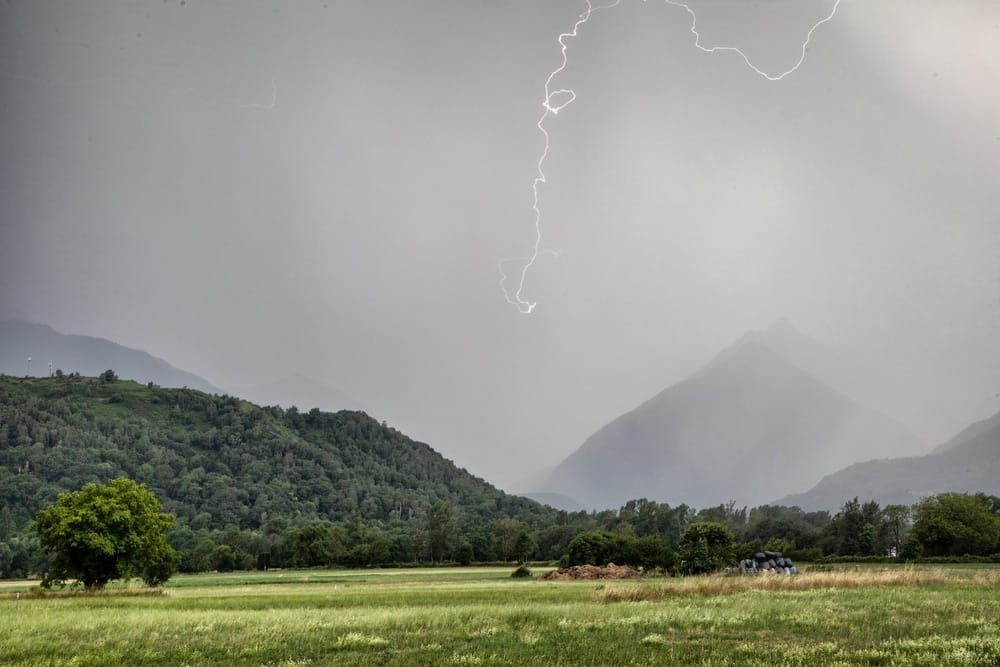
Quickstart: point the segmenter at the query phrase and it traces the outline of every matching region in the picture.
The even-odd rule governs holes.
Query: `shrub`
[[[680,550],[684,569],[691,574],[695,574],[716,571],[731,563],[734,559],[734,537],[727,527],[717,522],[698,522],[689,526],[682,536],[680,543]]]
[[[565,564],[560,560],[560,566],[586,564],[602,566],[612,562],[618,564],[649,569],[658,568],[670,571],[674,566],[677,558],[666,543],[657,537],[649,536],[638,538],[602,531],[588,531],[578,535],[571,540],[569,546],[569,553]]]

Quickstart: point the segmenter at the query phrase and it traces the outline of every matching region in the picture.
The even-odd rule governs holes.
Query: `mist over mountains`
[[[197,374],[181,369],[145,351],[127,347],[107,339],[59,332],[49,326],[15,319],[0,320],[0,373],[15,376],[30,374],[38,377],[48,375],[50,360],[53,369],[85,376],[96,376],[110,368],[120,377],[143,383],[149,382],[166,387],[186,387],[214,394],[227,393],[261,405],[278,405],[284,408],[295,407],[304,412],[314,408],[330,411],[363,409],[369,406],[339,389],[297,372],[248,386],[219,388]],[[32,359],[29,369],[28,356]]]
[[[820,345],[795,331],[787,320],[780,320],[766,332],[750,332],[691,377],[672,386],[600,429],[553,471],[544,490],[564,494],[592,507],[614,507],[631,498],[641,497],[699,507],[716,505],[731,499],[742,505],[760,504],[818,482],[825,475],[859,461],[924,453],[926,445],[903,425],[845,395],[791,361],[789,357],[809,358],[816,367],[832,363],[822,358]]]
[[[924,456],[869,461],[856,463],[826,477],[817,485],[804,493],[788,495],[776,501],[777,504],[798,506],[808,511],[821,509],[836,510],[848,498],[854,497],[874,500],[883,505],[890,504],[910,505],[927,496],[945,492],[1000,494],[1000,412],[990,418],[973,424],[951,439]]]
[[[748,332],[698,371],[599,429],[575,452],[550,471],[536,470],[536,491],[524,494],[542,503],[568,510],[616,508],[629,499],[641,497],[696,507],[714,506],[730,500],[749,505],[773,503],[834,511],[848,498],[874,499],[883,504],[911,504],[928,495],[947,491],[1000,493],[1000,413],[971,425],[927,454],[927,445],[898,421],[853,396],[853,387],[882,407],[892,404],[891,384],[848,356],[800,332],[784,317],[765,330]],[[0,374],[24,376],[30,355],[32,376],[48,374],[48,361],[64,372],[97,375],[110,367],[121,377],[168,387],[187,387],[221,395],[207,380],[147,353],[100,338],[61,334],[48,326],[17,320],[0,320]],[[368,408],[361,401],[324,382],[294,372],[276,380],[228,390],[230,394],[263,405],[295,406],[302,412]]]
[[[552,136],[535,221],[532,186],[545,138],[538,129],[546,77],[563,61],[558,36],[575,24],[584,2],[205,2],[92,0],[85,2],[0,2],[5,141],[0,158],[0,317],[45,323],[65,333],[88,333],[148,351],[231,392],[299,373],[365,402],[361,407],[506,487],[561,461],[603,425],[692,373],[749,328],[762,328],[782,314],[873,370],[873,379],[782,350],[784,359],[862,405],[900,421],[929,445],[943,442],[972,422],[1000,411],[1000,219],[1000,56],[1000,2],[844,2],[801,53],[801,41],[833,2],[697,2],[702,46],[731,44],[771,72],[802,64],[782,81],[764,81],[733,51],[701,52],[685,9],[665,3],[625,2],[599,12],[566,46],[567,67],[553,78],[551,90],[573,90],[580,98],[545,123]],[[503,298],[497,261],[528,256],[539,249],[522,295],[539,306],[525,318]],[[7,372],[45,374],[48,352],[18,352]],[[78,369],[53,352],[56,368],[151,378],[114,362]],[[282,394],[265,402],[305,402]]]
[[[12,319],[0,320],[0,373],[16,376],[25,376],[29,370],[27,359],[31,357],[30,374],[34,376],[48,376],[48,363],[67,374],[75,372],[85,376],[96,376],[110,368],[120,377],[143,383],[149,382],[168,387],[187,387],[210,393],[222,393],[219,389],[198,375],[175,367],[169,363],[144,351],[127,347],[106,339],[88,336],[63,334],[46,325]]]
[[[928,387],[909,383],[886,372],[885,368],[867,358],[863,361],[852,354],[858,350],[846,351],[800,332],[787,317],[780,317],[767,330],[747,332],[742,340],[756,340],[770,347],[791,363],[821,380],[830,387],[851,398],[862,405],[891,417],[903,424],[924,441],[929,443],[938,442],[951,435],[966,422],[959,420],[956,427],[942,431],[942,413],[954,413],[954,397],[945,398]]]

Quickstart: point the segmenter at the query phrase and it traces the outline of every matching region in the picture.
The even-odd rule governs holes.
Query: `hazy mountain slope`
[[[1000,412],[991,417],[974,423],[964,429],[957,435],[941,445],[935,448],[932,453],[939,453],[953,450],[971,441],[975,440],[984,434],[995,433],[1000,433]]]
[[[229,389],[229,393],[260,405],[279,405],[285,408],[295,406],[302,411],[307,411],[315,407],[328,411],[344,410],[345,409],[358,410],[366,408],[361,402],[341,391],[312,378],[299,374],[291,375],[269,382],[246,387]]]
[[[54,368],[68,373],[76,372],[86,376],[96,376],[109,368],[114,370],[119,377],[143,383],[150,382],[169,387],[187,387],[211,393],[222,393],[206,380],[194,374],[177,368],[143,351],[126,347],[105,339],[79,335],[62,334],[48,326],[16,320],[0,320],[0,373],[21,377],[27,373],[27,358],[31,356],[31,375],[41,377],[48,376],[48,363],[52,360]]]
[[[873,499],[883,504],[911,504],[926,496],[944,492],[981,492],[1000,495],[1000,412],[991,418],[973,425],[929,455],[858,463],[826,477],[810,490],[803,493],[786,496],[776,503],[786,505],[796,505],[806,510],[837,509],[849,498]]]
[[[851,398],[863,406],[885,415],[903,424],[912,432],[926,442],[938,441],[943,437],[937,426],[941,421],[940,402],[927,401],[930,393],[920,386],[908,386],[880,372],[876,365],[865,362],[842,349],[804,334],[794,326],[788,318],[779,318],[768,329],[748,332],[733,348],[747,341],[761,342],[791,363],[820,380],[831,388]]]
[[[278,408],[261,408],[231,396],[214,396],[188,389],[149,388],[131,381],[104,383],[94,378],[0,378],[0,517],[10,517],[18,530],[59,493],[78,488],[85,483],[125,475],[148,485],[182,524],[196,528],[260,528],[268,520],[342,519],[357,512],[364,521],[421,516],[435,501],[449,501],[457,511],[486,523],[502,516],[551,516],[552,511],[530,500],[508,495],[455,465],[427,445],[410,439],[360,412],[285,411]]]
[[[739,505],[765,502],[855,461],[921,452],[924,445],[902,426],[853,402],[791,363],[752,336],[729,349],[689,379],[673,386],[602,428],[553,471],[545,490],[568,495],[592,507],[615,507],[626,499],[639,497],[703,507],[734,499]]]

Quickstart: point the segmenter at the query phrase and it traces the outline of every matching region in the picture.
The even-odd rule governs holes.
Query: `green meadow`
[[[948,566],[917,568],[843,567],[834,573],[806,571],[794,577],[733,577],[553,582],[510,579],[510,568],[481,568],[294,571],[178,576],[160,592],[148,593],[140,589],[110,589],[102,593],[58,592],[40,596],[22,582],[0,582],[0,664],[7,665],[592,665],[1000,665],[1000,568]]]

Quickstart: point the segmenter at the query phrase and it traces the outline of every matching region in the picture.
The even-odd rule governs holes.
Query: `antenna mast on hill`
[[[27,366],[26,377],[30,376],[30,366],[32,358],[28,355],[27,362]]]
[[[53,372],[53,364],[52,360],[49,360],[48,365],[49,377],[52,377],[54,373]]]

